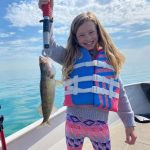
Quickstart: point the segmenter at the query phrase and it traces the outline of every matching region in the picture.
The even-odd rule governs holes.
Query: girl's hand
[[[49,15],[52,19],[53,13],[53,4],[54,6],[53,0],[39,0],[38,4],[40,9],[42,9],[42,5],[50,3],[50,6],[51,10]]]
[[[135,133],[134,127],[127,127],[126,130],[126,141],[125,142],[130,145],[136,144],[135,143],[135,142],[137,138],[136,134]]]
[[[46,3],[50,2],[50,0],[39,0],[38,4],[40,9],[41,9],[43,4],[48,4]]]

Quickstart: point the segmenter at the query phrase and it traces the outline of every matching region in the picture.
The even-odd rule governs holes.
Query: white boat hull
[[[50,121],[51,125],[50,126],[46,125],[45,126],[41,126],[42,119],[39,120],[30,125],[11,135],[6,138],[6,141],[8,150],[53,150],[54,145],[58,145],[58,142],[62,140],[63,139],[65,135],[64,130],[65,119],[66,107],[62,107],[57,111],[50,117]],[[136,115],[137,114],[150,113],[150,103],[141,88],[140,84],[132,84],[134,85],[129,85],[125,86],[131,105]],[[119,120],[118,114],[111,112],[109,116],[109,123],[110,125]],[[0,149],[1,150],[1,146]]]

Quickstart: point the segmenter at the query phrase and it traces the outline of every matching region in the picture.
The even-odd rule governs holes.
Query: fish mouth
[[[44,63],[44,64],[48,63],[48,57],[45,57],[39,56],[39,64]]]

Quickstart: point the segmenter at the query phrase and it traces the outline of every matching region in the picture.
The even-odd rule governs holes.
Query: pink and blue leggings
[[[88,137],[92,143],[94,150],[109,150],[111,149],[110,142],[108,125],[104,121],[87,119],[85,120],[74,115],[68,114],[67,113],[66,126],[65,128],[66,136],[67,150],[82,150],[82,148],[85,136],[86,137]]]

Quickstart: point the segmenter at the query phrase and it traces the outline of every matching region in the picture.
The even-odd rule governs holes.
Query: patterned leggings
[[[88,137],[92,143],[94,150],[109,150],[111,149],[110,142],[108,125],[104,121],[87,119],[88,120],[83,120],[83,119],[78,117],[74,115],[67,114],[66,125],[65,129],[66,135],[67,150],[82,150],[83,142],[85,137]]]

